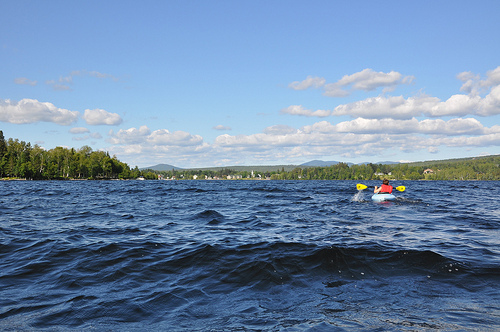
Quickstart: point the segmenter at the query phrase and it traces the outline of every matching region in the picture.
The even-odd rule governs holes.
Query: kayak
[[[390,194],[375,194],[372,196],[372,200],[376,202],[380,202],[389,201],[395,200],[396,198],[394,195]]]

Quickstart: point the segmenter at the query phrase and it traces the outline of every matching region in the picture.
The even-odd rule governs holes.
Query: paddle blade
[[[362,184],[357,184],[357,190],[363,190],[367,188],[367,186]]]
[[[399,186],[395,188],[397,190],[402,192],[405,191],[405,186]]]

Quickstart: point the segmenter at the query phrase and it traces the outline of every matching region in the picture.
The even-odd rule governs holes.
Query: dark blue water
[[[442,330],[485,331],[500,330],[500,182],[393,182],[407,187],[394,203],[378,204],[371,202],[368,189],[357,195],[356,182],[343,181],[34,181],[0,181],[0,330],[89,330],[290,331],[329,331],[334,330],[389,331]],[[371,186],[379,182],[364,182]]]

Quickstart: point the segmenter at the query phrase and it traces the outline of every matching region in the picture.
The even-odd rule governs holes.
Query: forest
[[[157,179],[157,175],[150,172],[142,172],[136,166],[133,170],[125,163],[118,160],[115,156],[110,157],[109,153],[102,151],[93,151],[91,147],[84,146],[77,150],[59,147],[50,150],[46,150],[37,145],[33,146],[29,143],[10,138],[6,140],[1,130],[0,132],[0,178],[14,178],[38,180],[71,179],[132,179],[142,176]]]
[[[10,138],[6,141],[0,129],[0,178],[15,179],[49,180],[82,179],[135,179],[141,177],[148,179],[156,179],[160,178],[181,180],[196,179],[259,179],[282,180],[372,180],[386,178],[393,180],[500,180],[500,155],[470,158],[394,164],[364,164],[350,165],[342,162],[328,167],[297,167],[290,170],[277,166],[275,171],[271,167],[264,171],[255,172],[247,170],[236,170],[229,167],[216,170],[204,169],[184,169],[165,171],[140,170],[137,166],[133,169],[105,151],[93,151],[91,147],[85,146],[78,149],[59,147],[50,150],[46,150],[39,146]]]

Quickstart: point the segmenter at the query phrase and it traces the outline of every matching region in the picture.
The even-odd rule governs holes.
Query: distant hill
[[[393,164],[399,164],[399,162],[389,161],[383,161],[376,163],[379,164],[388,165]]]
[[[228,166],[220,167],[190,168],[186,169],[167,164],[158,164],[158,165],[141,168],[141,170],[145,170],[149,169],[155,171],[171,171],[172,169],[177,170],[205,170],[218,171],[224,169],[229,169],[237,171],[271,172],[274,171],[290,171],[296,168],[323,167],[327,167],[337,165],[340,161],[331,161],[314,160],[298,165],[271,165],[249,166]],[[426,161],[414,162],[406,163],[410,166],[417,166],[421,165],[447,163],[462,162],[470,160],[492,157],[496,157],[499,155],[492,155],[494,156],[474,157],[453,159]],[[385,165],[400,164],[399,162],[389,161],[381,161],[381,162],[372,163],[378,165],[380,164]],[[370,163],[365,161],[364,163],[359,163],[356,165],[365,165]],[[355,164],[351,163],[345,163],[350,167]]]
[[[300,165],[300,166],[309,167],[326,167],[339,164],[341,162],[337,161],[327,161],[317,160],[313,160],[308,162],[307,162]],[[351,163],[345,163],[350,166],[354,164]]]
[[[170,171],[174,169],[175,170],[181,170],[183,169],[172,165],[166,164],[158,164],[158,165],[141,168],[141,170],[145,170],[148,169],[156,171]]]
[[[313,167],[325,167],[335,165],[339,163],[338,161],[329,161],[317,160],[313,160],[302,164],[300,164],[300,166]]]

